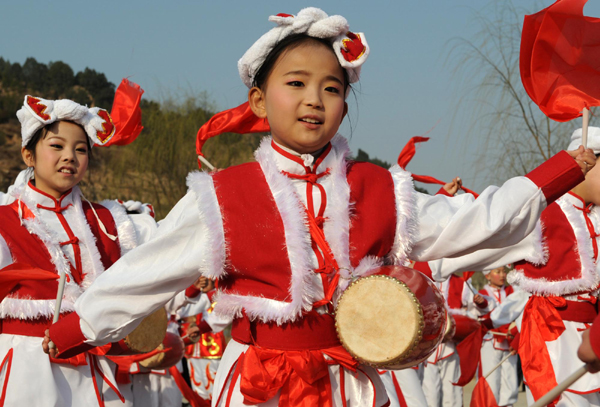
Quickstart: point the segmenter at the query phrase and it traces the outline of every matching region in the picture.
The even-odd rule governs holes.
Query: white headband
[[[297,16],[282,14],[269,17],[269,21],[275,22],[277,26],[266,33],[252,45],[238,62],[238,68],[241,79],[247,87],[251,89],[256,74],[275,45],[285,38],[293,34],[305,34],[312,37],[331,40],[334,51],[341,65],[348,73],[350,83],[358,82],[362,64],[366,61],[370,50],[365,37],[363,33],[353,33],[348,30],[349,26],[346,19],[340,15],[329,16],[319,8],[310,7],[301,10]]]
[[[61,120],[71,121],[82,126],[90,140],[90,145],[102,145],[108,142],[112,138],[115,133],[115,127],[108,111],[97,107],[89,108],[67,99],[57,100],[53,101],[27,95],[25,97],[23,107],[17,111],[17,116],[21,124],[22,146],[26,146],[29,141],[38,130],[45,126]]]
[[[600,128],[589,126],[588,129],[587,147],[593,150],[595,155],[600,153]],[[582,143],[582,129],[580,128],[573,132],[570,143],[567,150],[576,150]]]

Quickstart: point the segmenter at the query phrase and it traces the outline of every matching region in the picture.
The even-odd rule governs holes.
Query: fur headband
[[[29,141],[38,130],[45,126],[61,120],[70,121],[82,126],[90,140],[90,145],[104,145],[115,135],[115,127],[111,117],[108,111],[97,107],[89,108],[67,99],[55,100],[53,101],[27,95],[25,97],[23,107],[17,111],[17,116],[21,124],[22,146],[26,146]]]
[[[264,62],[267,56],[277,43],[292,34],[305,34],[312,37],[331,40],[334,51],[341,65],[348,73],[350,83],[358,82],[362,64],[366,61],[370,50],[365,37],[363,33],[350,33],[347,20],[340,15],[329,16],[318,8],[309,7],[301,10],[297,16],[286,14],[280,14],[269,17],[269,21],[275,22],[277,26],[265,34],[253,44],[238,62],[238,68],[241,79],[247,87],[251,88],[256,74]]]

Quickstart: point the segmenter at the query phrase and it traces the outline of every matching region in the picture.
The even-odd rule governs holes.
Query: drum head
[[[161,364],[165,358],[165,353],[161,352],[139,362],[140,365],[146,368],[151,369],[155,368],[161,365]],[[165,346],[161,343],[158,347],[157,349],[159,350],[163,350]]]
[[[161,307],[160,309],[145,318],[136,329],[129,334],[125,339],[125,343],[130,350],[137,353],[147,353],[157,348],[162,342],[165,337],[168,321],[165,309]]]
[[[336,327],[340,340],[346,349],[358,360],[365,364],[377,367],[388,365],[392,361],[403,359],[404,355],[409,355],[421,339],[424,324],[423,315],[420,303],[410,289],[402,282],[394,278],[383,275],[374,275],[356,280],[341,296],[336,311]]]

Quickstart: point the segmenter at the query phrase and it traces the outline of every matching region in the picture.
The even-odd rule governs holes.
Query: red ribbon
[[[483,338],[488,329],[481,324],[480,328],[470,334],[456,346],[456,350],[459,356],[461,375],[458,381],[453,385],[460,386],[464,386],[472,380],[480,364],[482,342],[483,344]]]
[[[484,377],[480,377],[477,382],[473,390],[471,400],[470,407],[498,407],[498,403],[487,381]]]
[[[565,330],[564,322],[555,307],[566,307],[566,300],[561,297],[551,297],[531,296],[524,310],[520,338],[519,349],[524,377],[535,400],[537,400],[557,385],[556,379],[550,357],[545,342],[555,341]]]
[[[1,269],[0,270],[0,302],[23,280],[55,280],[59,278],[57,273],[34,267],[30,265],[22,263],[14,263]]]
[[[401,168],[405,169],[408,164],[412,159],[416,152],[416,143],[427,142],[429,139],[429,137],[415,136],[410,139],[400,153],[397,162]],[[447,183],[430,176],[424,176],[420,175],[412,174],[412,177],[414,181],[431,184],[445,185]],[[479,195],[471,190],[465,187],[461,186],[461,188],[464,192],[472,194],[476,199]]]
[[[139,135],[143,129],[142,122],[142,114],[140,106],[141,97],[144,91],[140,86],[126,79],[123,79],[116,91],[113,104],[111,111],[111,117],[115,127],[115,133],[112,137],[106,144],[100,145],[104,147],[112,145],[127,145],[134,141]]]
[[[241,375],[240,388],[245,404],[258,404],[263,403],[271,399],[280,391],[279,405],[283,405],[291,407],[310,407],[314,406],[331,407],[332,393],[328,367],[331,364],[338,364],[355,372],[358,364],[342,346],[320,350],[285,351],[249,346],[248,350],[241,356],[238,362]],[[328,356],[333,360],[326,360],[324,355]]]

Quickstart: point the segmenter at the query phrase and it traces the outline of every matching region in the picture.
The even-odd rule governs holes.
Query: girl
[[[469,194],[452,198],[415,193],[410,174],[395,165],[389,172],[368,163],[349,163],[347,142],[336,133],[346,113],[349,84],[357,81],[369,49],[364,34],[351,32],[342,16],[328,16],[317,8],[307,8],[295,16],[280,14],[270,18],[278,25],[257,41],[238,62],[241,78],[250,89],[247,104],[209,120],[200,137],[231,131],[263,130],[268,122],[272,136],[263,140],[255,155],[257,161],[210,174],[197,172],[188,175],[189,193],[173,208],[151,241],[126,255],[96,282],[77,302],[75,312],[51,327],[43,349],[51,338],[63,358],[124,336],[138,324],[141,317],[161,306],[200,275],[219,280],[220,293],[216,299],[215,313],[233,318],[232,340],[227,346],[215,383],[213,405],[313,406],[386,405],[389,400],[376,370],[359,364],[339,345],[332,315],[335,302],[350,280],[385,263],[404,264],[409,258],[421,261],[469,253],[474,250],[516,244],[531,232],[542,208],[582,180],[587,166],[596,162],[590,151],[562,152],[527,176],[513,179],[500,188],[490,187],[475,201]]]

